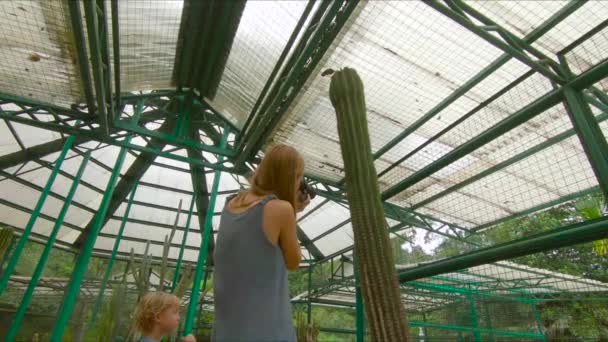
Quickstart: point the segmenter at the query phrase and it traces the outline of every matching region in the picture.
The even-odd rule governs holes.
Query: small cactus
[[[176,230],[178,223],[182,205],[182,200],[180,199],[174,225],[169,236],[165,236],[165,240],[163,244],[163,251],[159,279],[160,277],[159,286],[159,291],[163,291],[165,286],[165,277],[167,273],[168,263],[168,257],[172,242],[175,235]]]
[[[14,234],[12,229],[6,228],[0,228],[0,267],[4,261],[4,258],[7,252],[10,247],[13,237]]]
[[[388,232],[385,223],[385,219],[369,136],[363,83],[355,70],[350,68],[346,68],[334,73],[331,79],[329,94],[331,102],[336,111],[338,131],[344,164],[347,197],[349,204],[354,235],[355,255],[365,307],[365,311],[373,341],[407,341],[409,337],[407,322],[395,270]]]

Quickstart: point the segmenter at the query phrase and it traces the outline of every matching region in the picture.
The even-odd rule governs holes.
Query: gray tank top
[[[214,287],[215,315],[212,341],[222,342],[227,341],[286,342],[297,341],[293,324],[286,267],[281,249],[268,241],[263,230],[263,216],[264,206],[276,196],[272,195],[264,198],[261,202],[244,212],[237,214],[229,212],[226,204],[222,214],[214,254]]]

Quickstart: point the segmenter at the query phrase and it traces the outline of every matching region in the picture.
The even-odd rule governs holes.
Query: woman
[[[287,270],[297,270],[301,259],[301,254],[296,232],[296,212],[303,210],[310,200],[300,200],[299,187],[303,177],[304,163],[302,158],[294,148],[282,144],[269,149],[251,180],[251,188],[239,194],[225,205],[222,215],[217,238],[214,259],[214,282],[215,316],[213,340],[218,342],[229,341],[296,341],[295,330],[293,325],[287,278]]]

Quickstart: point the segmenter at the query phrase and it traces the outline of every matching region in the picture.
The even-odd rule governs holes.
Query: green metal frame
[[[529,104],[510,116],[506,118],[484,132],[460,146],[393,186],[383,192],[382,195],[383,200],[387,200],[391,198],[429,176],[481,147],[540,114],[563,100],[563,95],[561,87],[547,93],[540,98]],[[595,67],[576,77],[569,81],[564,87],[569,87],[580,90],[588,87],[604,77],[608,76],[608,61],[603,61]]]
[[[306,81],[346,22],[357,6],[359,0],[353,0],[346,2],[342,0],[332,2],[305,46],[302,49],[302,53],[298,55],[292,55],[292,61],[286,62],[293,67],[283,69],[289,72],[283,77],[279,77],[285,82],[277,82],[259,111],[263,114],[254,117],[250,129],[246,131],[238,147],[239,155],[236,160],[236,164],[239,165],[254,157],[265,142],[268,136],[274,129]],[[320,5],[319,9],[325,8]]]
[[[93,250],[95,242],[100,231],[111,199],[117,182],[120,175],[120,171],[127,152],[127,148],[122,148],[118,156],[112,173],[108,182],[107,188],[102,200],[92,228],[79,255],[72,274],[72,279],[57,319],[55,323],[51,337],[52,342],[61,342],[71,315],[80,290],[80,286],[85,275]],[[128,141],[132,137],[127,137]]]
[[[502,260],[510,259],[538,252],[596,240],[608,236],[608,217],[598,219],[571,225],[539,234],[504,243],[499,245],[481,249],[454,257],[423,265],[400,273],[399,276],[400,281],[405,282],[417,279],[422,278]]]
[[[189,302],[188,308],[185,319],[183,334],[185,336],[191,333],[193,329],[194,319],[196,316],[197,305],[200,293],[200,285],[211,237],[213,211],[219,188],[219,182],[221,175],[221,171],[216,171],[214,177],[209,203],[208,211],[205,217],[203,236],[196,269]],[[229,129],[225,126],[222,141],[222,146],[226,145],[229,133]]]
[[[6,341],[11,341],[15,340],[19,329],[28,307],[33,297],[36,288],[44,270],[58,233],[63,223],[66,214],[71,204],[74,195],[89,161],[91,155],[88,151],[84,157],[77,172],[76,178],[72,183],[65,201],[59,213],[56,221],[46,243],[27,288],[22,298],[9,330],[6,336]]]
[[[115,110],[115,104],[112,97],[111,68],[111,64],[109,58],[108,35],[107,28],[107,12],[104,0],[95,0],[93,1],[86,1],[83,3],[88,36],[89,46],[91,54],[92,68],[97,104],[97,112],[102,131],[102,134],[109,135],[111,128],[111,119]]]
[[[58,158],[41,195],[29,220],[18,241],[5,270],[4,271],[0,279],[0,295],[3,294],[24,248],[32,229],[40,214],[42,208],[51,190],[53,184],[65,158],[74,141],[74,137],[70,136],[65,143],[63,148]]]
[[[135,194],[138,186],[137,180],[131,192],[124,215],[123,216],[119,230],[117,234],[110,258],[106,267],[106,268],[97,299],[94,306],[90,323],[91,326],[95,324],[97,317],[98,312],[101,307],[103,300],[105,290],[112,271],[113,266],[123,235],[129,215]]]
[[[557,53],[557,60],[533,47],[534,42],[584,5],[585,1],[572,1],[523,38],[501,26],[462,0],[441,2],[433,0],[424,3],[504,52],[502,56],[461,86],[375,153],[378,159],[513,58],[531,67],[529,71],[403,157],[379,172],[380,177],[453,129],[517,85],[537,73],[545,76],[555,84],[555,89],[464,144],[385,191],[382,196],[387,217],[399,222],[388,230],[392,233],[410,227],[423,229],[473,247],[473,252],[423,265],[400,273],[400,279],[419,290],[429,290],[429,285],[417,284],[412,280],[439,274],[489,262],[596,239],[606,235],[606,218],[560,228],[547,233],[483,249],[468,239],[474,234],[499,223],[599,191],[608,197],[608,144],[598,125],[608,118],[608,97],[592,85],[608,75],[608,61],[603,61],[577,76],[569,70],[565,56],[608,25],[608,21],[603,22]],[[32,161],[53,170],[35,209],[23,208],[3,200],[1,204],[10,205],[32,215],[0,280],[0,294],[4,291],[25,243],[29,237],[43,238],[30,232],[38,217],[63,222],[62,214],[55,219],[39,212],[48,194],[70,205],[71,197],[63,197],[51,191],[52,180],[59,174],[72,179],[74,188],[80,181],[81,174],[73,176],[60,169],[69,145],[75,146],[92,140],[121,147],[122,160],[126,150],[138,151],[153,157],[136,167],[122,186],[109,185],[100,209],[91,224],[90,235],[83,235],[83,250],[74,271],[75,277],[64,303],[67,312],[60,315],[53,333],[54,340],[59,340],[70,314],[96,238],[106,219],[115,217],[107,193],[117,189],[120,194],[115,202],[122,203],[128,192],[123,190],[136,183],[147,166],[154,165],[154,157],[160,156],[190,164],[196,172],[194,196],[181,244],[172,245],[181,249],[172,286],[178,279],[195,199],[204,236],[187,317],[186,333],[192,329],[201,275],[209,260],[213,246],[211,222],[220,171],[242,174],[247,170],[245,163],[255,162],[256,156],[322,58],[351,16],[356,15],[357,1],[320,2],[315,10],[314,1],[309,1],[242,129],[237,127],[201,97],[200,89],[185,88],[141,94],[122,94],[120,85],[120,53],[117,0],[111,1],[114,60],[114,80],[110,69],[107,13],[105,0],[84,1],[91,66],[86,51],[79,2],[70,2],[69,8],[87,109],[66,108],[0,93],[0,104],[14,103],[20,109],[0,112],[22,150],[0,158],[1,169]],[[596,176],[599,185],[472,228],[463,227],[415,211],[447,195],[577,134]],[[564,103],[574,127],[408,208],[401,207],[387,201],[415,184],[559,103]],[[61,139],[25,149],[11,123],[19,123],[71,135],[66,141]],[[298,236],[315,260],[309,262],[309,279],[314,265],[328,261],[352,251],[352,246],[324,256],[314,243],[349,223],[345,221],[311,239],[299,228]],[[209,58],[195,67],[201,89],[207,87],[214,77],[209,68],[220,56],[220,39],[212,37]],[[321,195],[334,202],[346,205],[343,183],[310,177]],[[99,304],[111,270],[111,264],[120,254],[117,250],[126,222],[139,222],[127,216],[133,200],[134,188],[101,285]],[[466,284],[475,296],[503,286],[496,278]],[[202,166],[215,172],[213,191],[208,201],[205,189],[195,187],[206,174]],[[492,329],[451,327],[442,324],[442,328],[473,333],[478,341],[483,333],[502,334]],[[11,174],[2,170],[1,176],[31,187],[36,185],[19,178],[23,173],[18,170]],[[148,128],[151,123],[161,123],[175,120],[175,126],[168,132]],[[38,159],[48,154],[59,151],[64,149],[54,167]],[[338,288],[339,284],[311,290],[308,303],[310,308],[311,297]],[[214,142],[208,145],[193,136],[202,131]],[[511,289],[509,298],[526,297],[525,291]],[[227,24],[231,9],[222,9],[221,23]],[[357,339],[362,338],[361,315],[357,315]],[[595,118],[588,105],[599,107],[604,113]],[[130,142],[139,136],[148,143],[145,147]],[[518,279],[523,286],[534,286],[534,279]],[[411,326],[438,327],[428,322],[414,322]],[[216,161],[207,160],[202,152],[214,154]],[[74,201],[73,206],[90,211],[88,207]],[[233,132],[235,139],[228,141],[227,131]],[[187,158],[174,152],[188,150]],[[171,151],[162,150],[168,144],[176,147]],[[64,223],[68,227],[82,231],[80,227]],[[88,152],[86,159],[98,163]],[[117,180],[115,166],[111,179]],[[456,283],[457,279],[442,279]],[[545,338],[537,334],[530,338]],[[354,306],[360,307],[360,298]]]
[[[409,126],[401,133],[394,138],[388,143],[377,151],[374,155],[375,159],[379,158],[389,150],[398,144],[439,113],[460,98],[509,61],[513,57],[509,54],[505,53],[458,88],[441,102],[426,113],[419,119]],[[543,23],[539,25],[522,39],[529,45],[540,38],[552,28],[556,26],[566,18],[584,5],[584,1],[573,0],[566,5]]]

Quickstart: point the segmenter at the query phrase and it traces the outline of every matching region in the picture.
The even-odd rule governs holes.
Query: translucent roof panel
[[[418,2],[371,2],[360,4],[359,13],[351,18],[293,104],[275,134],[274,140],[298,146],[306,159],[308,172],[323,179],[340,182],[344,175],[334,110],[329,100],[328,90],[330,78],[322,76],[322,71],[330,68],[335,70],[347,66],[356,68],[364,82],[372,151],[376,151],[438,105],[448,96],[495,60],[503,53],[426,5]],[[468,227],[480,226],[557,199],[594,188],[597,184],[581,145],[574,139],[560,139],[555,137],[573,129],[563,105],[557,105],[484,146],[456,160],[390,199],[392,203],[413,207],[423,213]],[[468,142],[552,90],[553,86],[545,76],[531,73],[529,68],[517,60],[511,59],[410,134],[380,157],[375,163],[382,192],[389,189]],[[514,3],[472,3],[491,14],[495,12],[506,25],[525,35],[562,8],[563,3],[554,3],[537,10],[538,3],[527,3],[517,7]],[[560,31],[584,30],[573,26],[573,19],[550,31],[563,47],[579,37],[575,34],[560,36]],[[485,177],[463,188],[462,183],[489,169]],[[601,5],[584,6],[575,13],[586,13]],[[526,150],[540,145],[537,155],[527,156]],[[594,44],[598,56],[605,56],[602,45]],[[405,156],[405,160],[396,165],[395,161]],[[483,103],[491,97],[497,97],[488,104]],[[550,157],[558,152],[560,158]],[[586,24],[587,29],[597,24]]]
[[[239,127],[244,124],[271,73],[305,7],[308,3],[304,1],[248,1],[245,7],[217,93],[211,104]]]
[[[350,218],[350,213],[348,209],[339,204],[333,202],[329,202],[300,221],[299,224],[302,229],[311,240],[323,233],[346,220]]]
[[[2,38],[0,53],[0,87],[3,93],[19,96],[43,102],[64,106],[74,103],[82,103],[83,95],[79,72],[76,63],[76,48],[73,39],[67,2],[55,1],[20,1],[9,0],[0,2],[0,18],[5,23],[0,29],[0,34]]]
[[[123,91],[166,89],[173,85],[172,81],[176,50],[182,14],[183,1],[167,0],[130,0],[118,2],[120,38],[121,86]],[[109,11],[110,5],[108,0],[107,7]]]
[[[528,1],[524,2],[518,1],[466,1],[472,6],[511,32],[523,38],[539,26],[538,24],[544,22],[570,2],[568,1],[554,1],[546,2]],[[555,55],[584,34],[602,23],[608,15],[608,6],[601,1],[588,1],[561,22],[550,29],[532,44],[536,48],[549,56]],[[568,61],[581,60],[573,64],[583,63],[590,67],[606,56],[605,31],[601,40],[602,34],[598,35],[596,40],[592,39],[586,42],[587,48],[580,49],[568,56]]]

